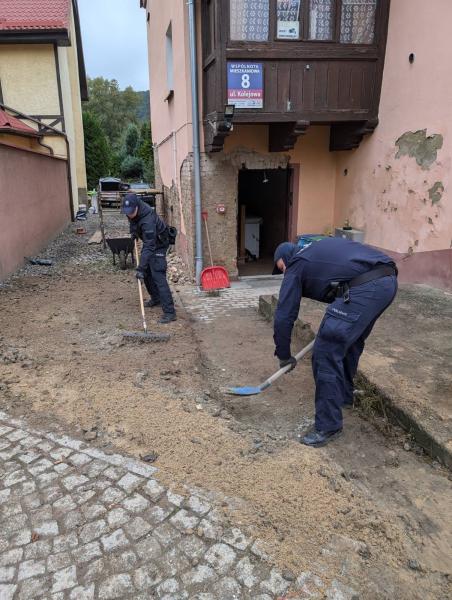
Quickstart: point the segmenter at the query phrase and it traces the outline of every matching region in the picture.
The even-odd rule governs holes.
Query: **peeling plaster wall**
[[[452,21],[452,1],[438,0],[433,5],[422,0],[398,0],[391,5],[387,51],[380,108],[380,124],[373,135],[364,140],[359,149],[337,154],[335,225],[342,225],[345,219],[349,219],[353,226],[365,229],[368,243],[405,255],[452,248],[452,201],[450,172],[452,164],[452,122],[451,118],[452,96],[450,25]],[[411,52],[415,54],[414,64],[410,64],[408,58]]]

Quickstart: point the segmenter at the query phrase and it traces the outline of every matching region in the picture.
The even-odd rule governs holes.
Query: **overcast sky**
[[[140,0],[78,0],[80,16],[85,62],[88,76],[93,77],[102,76],[109,79],[117,79],[122,90],[130,84],[137,91],[147,90],[149,86],[147,59],[146,16],[144,9],[139,8]]]

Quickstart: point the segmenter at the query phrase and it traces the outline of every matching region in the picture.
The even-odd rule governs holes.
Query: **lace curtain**
[[[365,44],[369,44],[373,43],[375,34],[375,16],[377,0],[342,0],[341,29],[341,43]]]
[[[231,40],[242,41],[267,41],[269,36],[269,0],[230,0],[230,32]]]
[[[289,22],[295,22],[299,20],[300,12],[300,8],[301,0],[277,0],[277,17],[278,21]]]
[[[335,0],[311,0],[310,7],[310,40],[329,40],[333,39],[333,33],[335,9]]]

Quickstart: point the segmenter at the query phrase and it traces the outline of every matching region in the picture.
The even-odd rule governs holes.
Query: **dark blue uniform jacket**
[[[340,238],[325,238],[295,252],[288,263],[281,288],[274,323],[275,354],[280,360],[287,360],[291,354],[290,346],[292,330],[299,313],[301,298],[305,297],[322,302],[332,302],[326,298],[330,283],[334,281],[346,282],[380,264],[394,264],[393,260],[383,253],[372,247]]]
[[[151,259],[158,250],[167,250],[168,244],[165,240],[167,236],[167,227],[164,221],[157,215],[156,211],[140,199],[137,216],[130,221],[130,231],[131,235],[135,235],[144,241],[141,255],[139,268],[143,270],[149,264]]]

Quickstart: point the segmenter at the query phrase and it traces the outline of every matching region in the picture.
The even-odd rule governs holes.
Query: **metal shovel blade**
[[[251,386],[238,387],[228,388],[227,393],[232,395],[241,396],[250,396],[257,395],[269,388],[281,376],[291,370],[291,366],[288,365],[281,368],[260,385],[255,387]],[[315,339],[314,339],[295,356],[297,363],[314,347]]]
[[[242,387],[237,387],[229,388],[227,389],[227,393],[231,395],[242,396],[251,396],[259,394],[262,390],[263,389],[259,386],[254,387],[250,386],[246,386]]]

